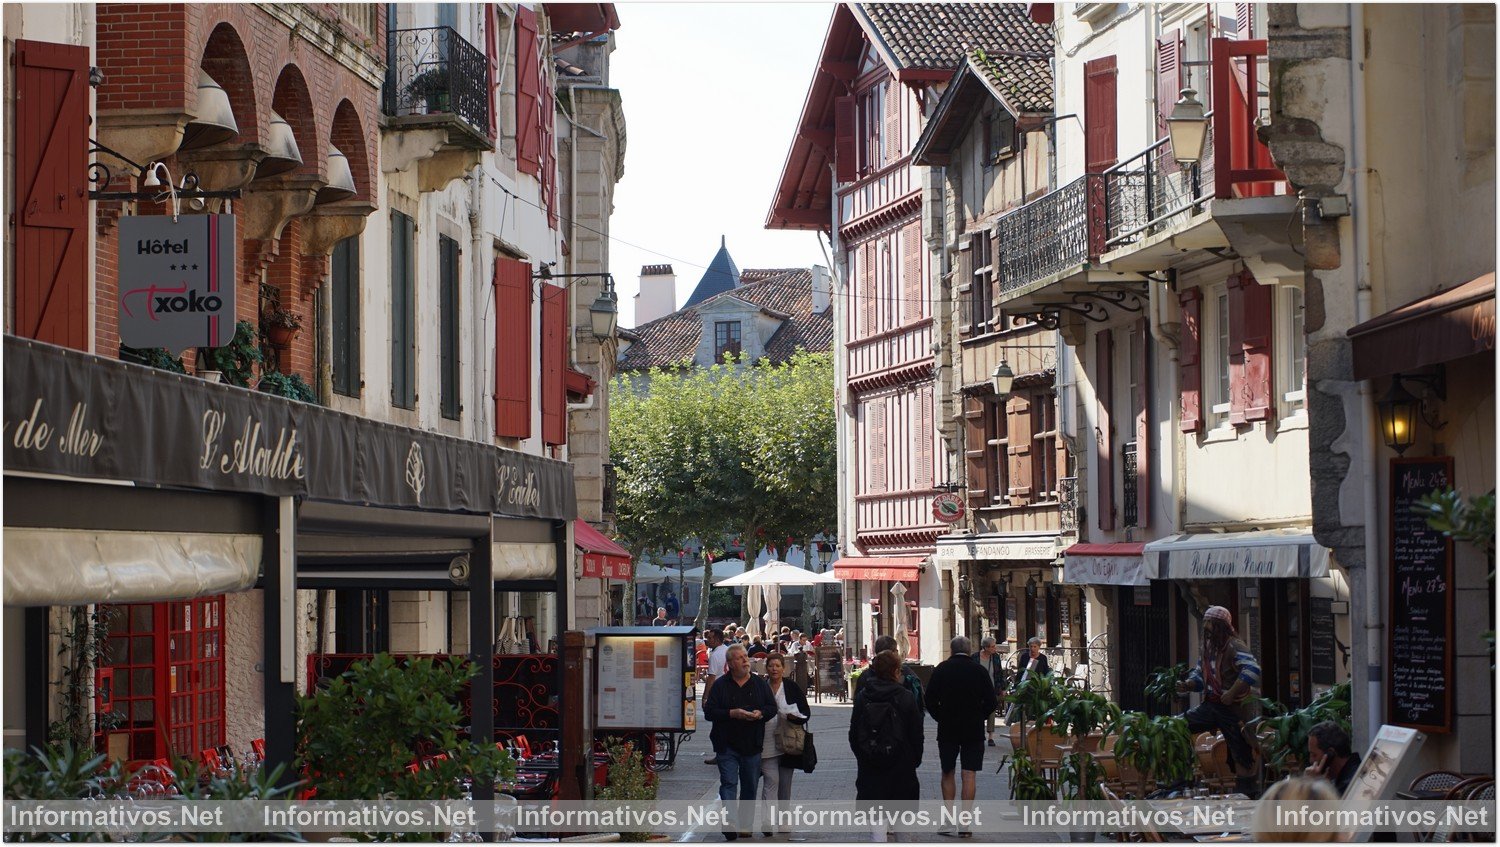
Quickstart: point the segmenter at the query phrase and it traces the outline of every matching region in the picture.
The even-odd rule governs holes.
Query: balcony
[[[1078,509],[1078,479],[1074,477],[1063,477],[1058,480],[1060,530],[1064,533],[1077,533],[1079,528]]]
[[[1064,312],[1094,321],[1104,320],[1110,307],[1131,308],[1147,273],[1162,271],[1181,261],[1200,262],[1189,251],[1235,249],[1261,279],[1301,274],[1301,266],[1286,240],[1285,225],[1295,203],[1283,175],[1275,169],[1257,131],[1271,109],[1266,84],[1266,42],[1213,39],[1210,83],[1214,105],[1202,160],[1189,166],[1178,163],[1167,139],[1159,140],[1101,174],[1086,174],[1051,193],[1000,217],[995,224],[997,305],[1015,314],[1030,314],[1045,326],[1057,327]],[[1074,344],[1079,336],[1064,325],[1065,339]]]
[[[387,173],[404,170],[414,163],[422,163],[423,190],[437,190],[478,162],[478,153],[494,149],[494,140],[490,134],[489,69],[483,53],[448,26],[395,30],[388,34],[388,65],[382,105],[391,131],[383,141],[382,167]]]
[[[1132,441],[1123,444],[1121,465],[1122,481],[1122,525],[1126,527],[1139,527],[1138,490],[1137,472],[1139,454],[1137,443]]]

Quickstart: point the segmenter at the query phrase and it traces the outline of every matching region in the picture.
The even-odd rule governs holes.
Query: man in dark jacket
[[[738,832],[725,831],[726,840],[733,840],[739,835],[749,836],[760,769],[760,762],[766,723],[778,715],[777,705],[767,681],[749,672],[749,659],[743,645],[730,645],[726,656],[727,674],[709,689],[704,706],[705,716],[714,724],[710,735],[720,776],[720,799],[727,802],[738,798],[741,802]]]
[[[971,644],[968,638],[959,635],[951,641],[951,656],[934,670],[928,684],[925,699],[926,710],[937,720],[937,741],[942,772],[941,785],[945,804],[952,805],[956,792],[954,769],[960,758],[963,771],[962,799],[966,810],[971,806],[976,794],[977,771],[982,767],[984,754],[984,719],[997,708],[998,702],[990,676],[971,654]]]

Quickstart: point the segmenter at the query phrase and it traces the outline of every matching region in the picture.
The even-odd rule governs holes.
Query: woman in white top
[[[778,745],[776,729],[785,721],[800,725],[805,724],[811,716],[805,693],[794,681],[785,678],[786,658],[777,652],[766,656],[766,675],[777,706],[778,718],[767,725],[761,759],[762,790],[761,795],[762,803],[773,800],[782,806],[791,799],[792,778],[796,767],[800,766],[799,757],[784,755]],[[767,838],[772,836],[772,832],[766,832]]]

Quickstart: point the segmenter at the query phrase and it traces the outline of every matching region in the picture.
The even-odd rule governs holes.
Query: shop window
[[[115,761],[141,761],[177,755],[186,757],[225,744],[224,619],[224,595],[216,595],[187,601],[102,607],[109,622],[109,643],[99,665],[112,681],[108,706],[98,702],[97,747]]]
[[[331,261],[332,338],[332,379],[334,392],[351,398],[360,396],[362,385],[360,366],[360,348],[361,298],[359,251],[359,237],[355,236],[339,241],[334,248]]]

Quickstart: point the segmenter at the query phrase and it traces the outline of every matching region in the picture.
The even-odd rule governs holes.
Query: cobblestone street
[[[853,801],[857,766],[846,737],[853,704],[826,697],[820,702],[809,700],[813,715],[809,727],[816,740],[819,762],[813,774],[797,772],[793,779],[793,799],[804,801]],[[712,725],[703,718],[700,704],[698,732],[681,747],[675,768],[662,773],[658,799],[710,803],[717,797],[718,779],[716,767],[702,764],[711,749],[708,738]],[[977,800],[1005,799],[1009,792],[1007,775],[995,772],[1003,756],[1010,752],[1010,743],[997,731],[997,747],[987,748],[983,768],[978,775]],[[940,777],[936,740],[936,724],[929,716],[925,721],[926,736],[923,763],[918,772],[923,800],[941,800]],[[868,833],[795,833],[778,840],[820,842],[868,841]],[[957,842],[934,833],[904,833],[899,840],[919,842]],[[685,835],[680,841],[713,842],[723,840],[719,832],[701,831]],[[1048,832],[1008,838],[1014,841],[1058,841],[1066,840]]]

